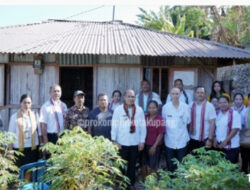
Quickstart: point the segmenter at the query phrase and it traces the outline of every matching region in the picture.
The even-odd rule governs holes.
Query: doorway
[[[73,99],[73,95],[74,91],[79,90],[81,90],[86,93],[85,101],[85,105],[90,109],[92,109],[93,103],[93,68],[91,67],[61,67],[60,70],[60,84],[62,88],[62,101],[65,102],[68,107],[70,107],[74,105]]]

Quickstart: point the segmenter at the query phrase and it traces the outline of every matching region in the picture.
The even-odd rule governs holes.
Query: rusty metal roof
[[[61,20],[49,20],[45,22],[22,25],[9,26],[0,28],[0,53],[33,54],[82,54],[105,55],[121,55],[144,56],[167,56],[190,57],[228,58],[250,58],[250,51],[249,51],[215,42],[182,36],[150,29],[135,25],[124,23],[120,21],[108,22],[71,21]]]

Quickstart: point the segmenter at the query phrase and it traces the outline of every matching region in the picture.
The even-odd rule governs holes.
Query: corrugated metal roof
[[[176,35],[169,33],[161,32],[135,25],[118,22],[99,22],[77,21],[54,20],[50,20],[45,22],[30,24],[5,27],[0,27],[0,53],[7,53],[42,54],[50,53],[57,54],[71,54],[116,55],[149,56],[168,56],[191,57],[229,58],[250,58],[250,51],[245,50],[210,41]]]

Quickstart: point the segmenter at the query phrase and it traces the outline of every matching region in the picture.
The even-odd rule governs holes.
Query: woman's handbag
[[[240,132],[240,146],[244,148],[250,148],[250,129],[245,129],[243,128]]]

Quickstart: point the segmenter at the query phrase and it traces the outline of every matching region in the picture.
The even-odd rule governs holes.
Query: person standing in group
[[[98,107],[92,110],[89,115],[89,123],[88,132],[93,136],[102,136],[110,140],[111,140],[111,123],[113,111],[108,108],[108,98],[107,94],[104,93],[100,93],[98,96]]]
[[[37,114],[32,111],[31,108],[32,104],[32,100],[30,96],[26,94],[25,94],[21,96],[20,100],[21,108],[15,113],[11,116],[9,125],[9,129],[8,131],[16,134],[16,138],[14,144],[10,145],[11,150],[13,148],[16,150],[18,150],[23,153],[23,156],[18,156],[16,163],[17,167],[30,163],[38,161],[38,157],[39,135],[41,135],[41,131],[39,129],[39,122]]]
[[[174,87],[179,88],[180,90],[180,96],[179,100],[182,102],[186,103],[187,104],[191,104],[193,100],[190,95],[189,93],[184,90],[184,87],[182,79],[176,79],[174,82]],[[166,103],[171,102],[171,98],[170,93],[167,97],[167,99]]]
[[[225,91],[221,82],[219,81],[214,81],[211,88],[211,93],[209,97],[208,95],[208,101],[212,101],[210,100],[214,97],[220,98],[221,96],[225,96],[229,98],[230,101],[230,95],[226,93],[225,92]]]
[[[144,149],[144,145],[146,136],[146,127],[145,116],[142,108],[135,104],[135,93],[133,89],[129,89],[125,91],[124,99],[124,103],[115,109],[112,120],[111,137],[112,141],[120,148],[120,152],[121,158],[127,161],[127,170],[122,172],[130,179],[130,184],[133,188],[136,179],[135,175],[136,169],[136,163],[138,156],[138,151],[142,151]]]
[[[242,117],[243,117],[244,111],[246,107],[243,103],[244,99],[244,98],[243,94],[239,93],[235,93],[234,96],[233,100],[233,104],[232,108],[233,110],[238,112],[241,116]],[[242,125],[243,123],[243,118],[242,120]]]
[[[242,160],[242,166],[241,170],[247,174],[249,173],[250,169],[250,148],[242,147],[240,147],[241,156]],[[248,95],[248,107],[246,107],[242,114],[243,116],[242,121],[243,119],[243,125],[242,130],[249,131],[250,131],[250,92]],[[248,140],[249,144],[250,144],[250,143]]]
[[[112,99],[111,104],[110,102],[108,106],[110,110],[114,111],[118,106],[122,104],[121,101],[121,97],[122,95],[120,91],[118,90],[114,90],[112,94]]]
[[[68,109],[67,113],[64,120],[64,128],[67,129],[72,129],[76,126],[78,126],[82,128],[86,133],[88,130],[88,124],[87,126],[89,110],[84,104],[85,102],[85,94],[83,91],[79,90],[78,90],[74,92],[73,98],[75,105]]]
[[[147,112],[147,106],[149,101],[154,100],[158,103],[159,107],[159,109],[161,108],[162,104],[161,100],[159,95],[151,90],[151,85],[149,81],[148,80],[145,80],[141,81],[141,89],[140,93],[136,95],[136,99],[135,103],[141,107],[146,114]]]
[[[189,108],[187,104],[182,102],[179,100],[180,96],[180,89],[175,87],[171,89],[170,93],[171,99],[172,101],[164,105],[162,111],[162,117],[164,118],[166,126],[166,132],[164,137],[166,149],[166,155],[167,167],[169,171],[173,172],[176,168],[177,167],[172,159],[176,158],[180,163],[185,155],[186,157],[187,151],[187,146],[190,138],[189,137],[187,126],[190,122],[190,112]]]
[[[214,107],[211,103],[206,100],[205,93],[205,88],[200,86],[196,88],[195,93],[196,101],[192,103],[191,110],[191,121],[189,130],[191,141],[190,139],[189,148],[189,152],[190,152],[195,149],[205,146],[209,148],[211,148],[213,144],[214,133],[215,127],[216,112]]]
[[[159,166],[160,146],[162,145],[162,141],[165,131],[165,124],[163,119],[161,115],[158,114],[158,104],[156,101],[152,100],[148,103],[148,113],[146,116],[147,135],[146,137],[144,153],[143,158],[142,177],[144,181],[146,177],[146,176],[151,173],[156,172]],[[149,173],[148,174],[147,167],[151,168]]]
[[[64,128],[64,118],[66,114],[67,110],[67,107],[65,103],[64,103],[60,100],[62,93],[62,91],[60,85],[56,84],[50,87],[50,99],[43,104],[40,111],[40,119],[43,142],[45,143],[49,142],[56,143],[58,139],[58,135]]]
[[[219,98],[215,97],[214,96],[211,100],[211,103],[214,107],[216,112],[216,116],[218,114],[220,109],[219,108]]]
[[[214,147],[219,150],[224,152],[225,154],[225,158],[233,163],[237,163],[238,161],[240,142],[239,131],[241,128],[241,118],[238,112],[233,110],[229,105],[229,98],[225,96],[223,96],[219,98],[219,101],[220,111],[216,119],[216,128],[215,133],[216,137],[214,140]]]

